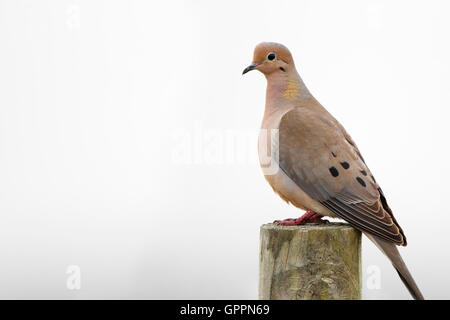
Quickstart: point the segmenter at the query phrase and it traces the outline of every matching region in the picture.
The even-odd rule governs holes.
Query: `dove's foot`
[[[292,226],[296,225],[313,224],[325,224],[330,222],[327,220],[322,220],[322,216],[314,212],[315,211],[308,210],[304,215],[296,219],[291,218],[282,220],[275,220],[274,223],[283,226]]]

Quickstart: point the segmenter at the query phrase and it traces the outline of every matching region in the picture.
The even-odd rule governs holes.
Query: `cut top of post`
[[[276,224],[272,223],[268,223],[261,226],[261,229],[270,230],[302,230],[306,231],[321,230],[329,230],[327,231],[335,230],[339,230],[337,229],[343,230],[348,229],[348,231],[357,231],[347,223],[334,222],[323,224],[311,224],[291,226],[283,226]]]

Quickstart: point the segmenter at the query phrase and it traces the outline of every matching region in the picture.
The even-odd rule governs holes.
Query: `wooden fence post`
[[[260,227],[260,260],[259,283],[259,299],[278,300],[282,299],[293,300],[314,299],[318,300],[339,299],[361,299],[361,233],[347,224],[341,223],[331,223],[319,225],[283,226],[268,223]]]

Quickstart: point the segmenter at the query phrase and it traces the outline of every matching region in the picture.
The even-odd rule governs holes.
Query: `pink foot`
[[[322,220],[322,216],[310,210],[309,210],[304,213],[305,214],[300,217],[296,219],[290,218],[282,220],[276,220],[273,222],[279,225],[286,226],[302,225],[307,224],[325,224],[330,222],[327,220]]]

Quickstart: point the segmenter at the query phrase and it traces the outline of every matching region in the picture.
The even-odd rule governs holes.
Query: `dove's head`
[[[291,53],[284,45],[278,43],[270,42],[265,42],[258,44],[255,48],[254,53],[253,60],[251,65],[244,69],[243,74],[244,74],[252,70],[258,70],[267,76],[274,73],[286,73],[295,68]]]

